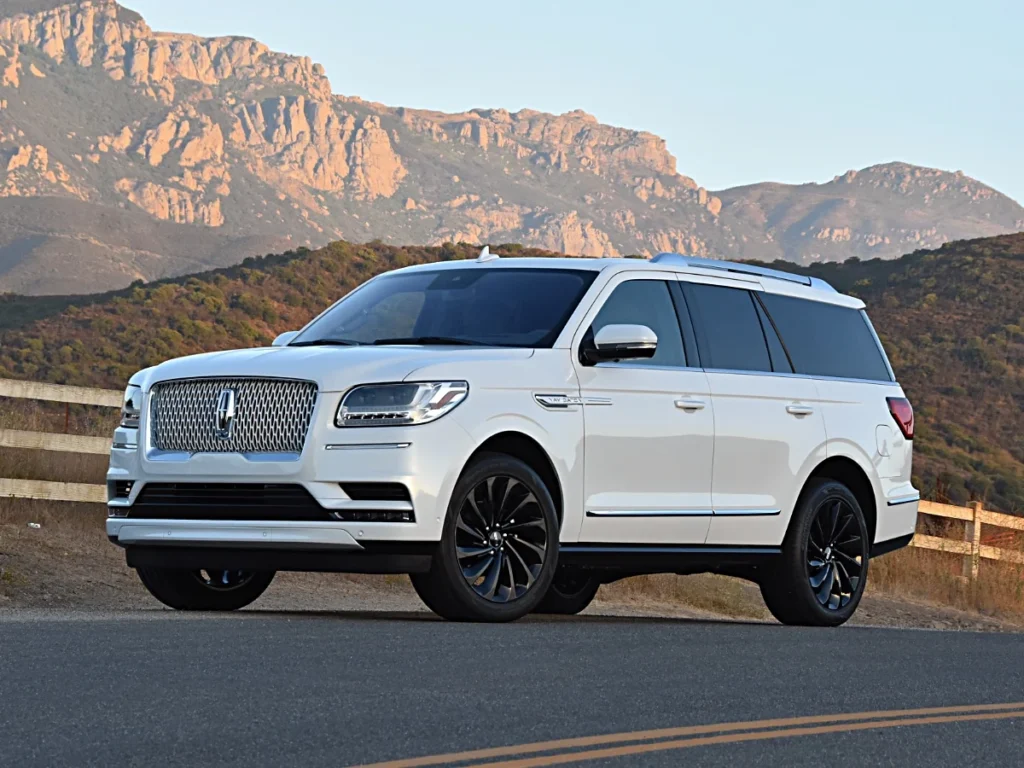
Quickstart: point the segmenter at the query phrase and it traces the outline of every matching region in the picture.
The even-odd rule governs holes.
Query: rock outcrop
[[[333,238],[401,243],[516,242],[584,256],[650,255],[667,249],[697,255],[804,262],[894,256],[912,248],[1024,228],[1024,209],[993,189],[961,174],[894,163],[846,173],[825,184],[791,186],[772,183],[712,192],[684,174],[661,138],[648,132],[609,126],[581,110],[555,115],[532,110],[477,109],[455,114],[385,105],[334,93],[322,67],[305,57],[279,53],[252,39],[154,32],[140,16],[111,0],[56,0],[27,3],[30,13],[0,12],[0,195],[10,207],[29,198],[79,200],[90,213],[53,221],[71,258],[126,252],[152,242],[142,230],[182,226],[183,238],[161,235],[162,251],[131,263],[159,264],[152,277],[200,268],[192,254],[218,252],[224,243],[256,253],[267,243],[312,247]],[[31,218],[11,217],[0,239],[9,238],[20,260],[27,243],[44,242]],[[95,212],[106,211],[119,221],[145,222],[130,234],[116,232],[117,245],[94,244],[106,229],[81,223],[106,220]],[[7,282],[0,271],[0,290],[39,289],[43,282]],[[116,281],[137,273],[134,267],[117,272]]]

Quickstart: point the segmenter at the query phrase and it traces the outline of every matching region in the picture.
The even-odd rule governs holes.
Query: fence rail
[[[972,502],[968,508],[921,500],[918,515],[964,521],[964,535],[961,540],[917,533],[910,546],[964,556],[964,576],[972,580],[978,577],[981,559],[985,559],[1024,564],[1024,552],[982,543],[982,526],[1002,528],[1005,533],[990,540],[1007,541],[1015,532],[1024,532],[1024,518],[985,510],[980,502]],[[119,408],[122,402],[122,393],[118,391],[0,379],[0,397],[29,399]],[[106,488],[100,485],[0,478],[0,498],[19,498],[64,501],[106,503]],[[108,438],[0,429],[0,447],[92,454],[107,454],[112,443]]]

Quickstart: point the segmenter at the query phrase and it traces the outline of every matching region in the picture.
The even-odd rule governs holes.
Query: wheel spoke
[[[535,580],[535,575],[513,544],[511,540],[506,541],[508,551],[512,553],[522,567],[526,575],[526,582],[524,591],[531,587]]]
[[[503,557],[509,579],[509,591],[506,597],[506,601],[509,599],[514,599],[518,596],[517,594],[515,578],[512,567],[512,561],[507,555]]]
[[[518,530],[528,528],[535,528],[546,529],[546,525],[543,519],[536,519],[534,520],[529,520],[517,523],[511,523],[503,526],[502,530],[507,533]]]
[[[498,522],[498,513],[497,506],[495,502],[494,485],[498,477],[489,477],[486,482],[486,495],[489,518],[488,526],[495,526]]]
[[[456,524],[458,529],[468,534],[481,543],[486,543],[486,536],[480,531],[467,524],[462,515],[459,515]]]
[[[509,502],[513,488],[514,488],[520,485],[519,481],[508,477],[502,499],[497,508],[497,520],[499,523],[505,519],[505,511]]]
[[[481,594],[488,599],[493,599],[499,582],[503,561],[503,555],[500,550],[492,560],[492,564],[488,571],[484,581],[481,587]]]
[[[469,506],[475,514],[484,529],[488,528],[488,523],[483,513],[479,507],[475,497],[476,493],[476,488],[467,496],[467,502]]]
[[[502,515],[502,523],[506,520],[514,519],[514,515],[520,512],[525,507],[532,503],[538,503],[536,498],[533,493],[528,493],[524,498],[511,512]],[[536,521],[537,522],[543,524],[542,520]]]
[[[834,541],[836,537],[836,531],[840,512],[841,502],[837,500],[832,506],[830,511],[829,534],[827,537],[828,542]]]
[[[537,553],[543,561],[546,551],[546,546],[539,546],[525,539],[518,536],[511,536],[509,539],[525,546]]]
[[[459,547],[456,548],[457,556],[460,560],[473,557],[477,557],[491,552],[493,550],[489,547],[486,546],[482,547],[471,547],[473,548]]]
[[[831,573],[830,564],[826,563],[823,563],[821,569],[816,574],[811,576],[809,580],[811,587],[816,590],[827,580]]]
[[[819,585],[816,590],[816,596],[820,604],[824,606],[828,604],[835,576],[835,570],[830,564],[826,569],[823,577]]]
[[[490,566],[494,560],[493,556],[478,562],[477,564],[463,568],[463,575],[472,586],[477,581]]]

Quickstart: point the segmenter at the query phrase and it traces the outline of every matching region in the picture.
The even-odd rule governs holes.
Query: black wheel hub
[[[807,567],[808,581],[817,601],[823,608],[833,611],[845,608],[855,596],[861,584],[867,559],[867,543],[863,536],[854,511],[844,500],[832,498],[823,502],[814,513],[807,544]]]
[[[208,588],[217,591],[229,591],[240,588],[249,582],[255,576],[255,572],[231,570],[211,570],[206,569],[193,572],[193,577],[199,582]]]
[[[549,534],[542,507],[533,491],[521,481],[507,476],[493,476],[485,479],[475,486],[465,498],[458,512],[456,535],[456,554],[459,566],[466,581],[476,594],[491,602],[505,603],[520,598],[530,590],[540,574],[545,561]]]

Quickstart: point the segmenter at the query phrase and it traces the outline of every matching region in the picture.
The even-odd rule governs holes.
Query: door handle
[[[787,413],[797,416],[806,416],[814,413],[814,409],[809,406],[796,404],[792,404],[786,407]]]
[[[702,410],[706,405],[705,401],[697,399],[680,398],[675,400],[675,406],[678,408],[688,412]]]

